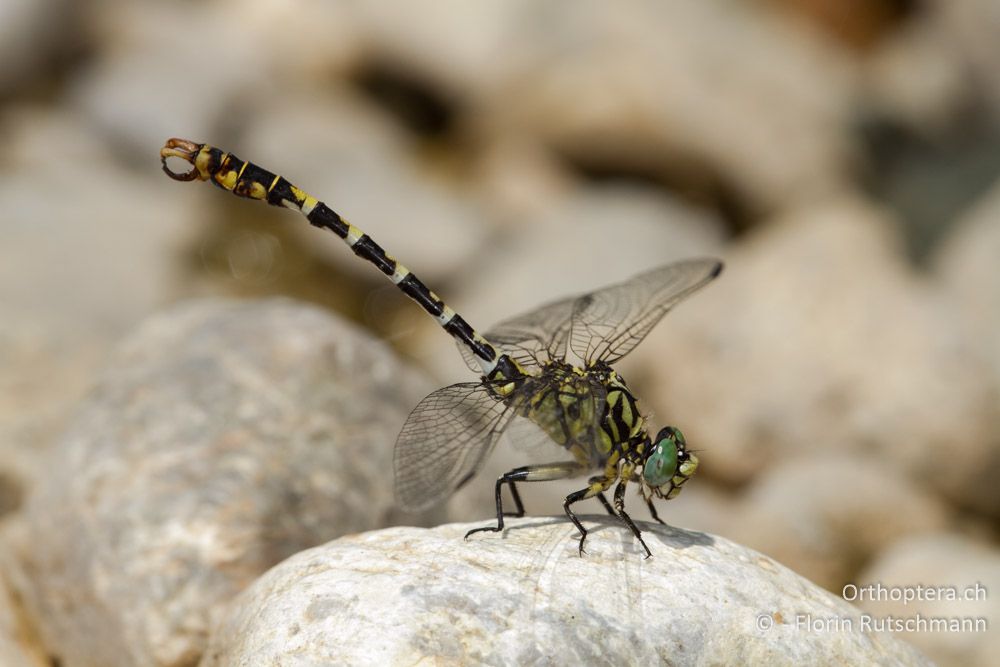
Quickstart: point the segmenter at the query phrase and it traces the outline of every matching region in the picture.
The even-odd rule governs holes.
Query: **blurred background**
[[[318,304],[363,325],[439,384],[473,380],[448,336],[369,266],[289,213],[237,200],[211,188],[179,185],[160,173],[158,150],[169,136],[213,143],[287,177],[368,232],[480,329],[550,299],[596,288],[672,260],[709,254],[727,261],[720,279],[677,309],[619,366],[657,428],[676,424],[703,461],[697,478],[659,512],[671,524],[718,534],[760,550],[837,594],[845,583],[986,585],[992,598],[985,603],[922,607],[927,614],[995,615],[1000,594],[1000,276],[1000,4],[995,0],[753,0],[389,2],[222,0],[191,2],[0,0],[0,512],[14,513],[48,464],[46,454],[119,339],[145,317],[175,302],[208,295],[247,298],[282,295]],[[907,636],[941,664],[987,664],[1000,648],[994,635],[927,633]],[[492,514],[492,476],[523,461],[515,447],[500,447],[486,469],[449,507],[451,520],[484,520]],[[570,485],[530,489],[528,512],[555,515]],[[630,493],[634,517],[647,516]],[[895,608],[868,604],[881,615]]]

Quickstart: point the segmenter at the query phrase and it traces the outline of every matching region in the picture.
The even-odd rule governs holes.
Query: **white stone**
[[[50,654],[67,667],[193,665],[204,649],[208,624],[224,603],[269,567],[289,555],[343,534],[385,526],[393,516],[392,446],[407,413],[428,389],[420,375],[400,363],[388,348],[348,323],[314,309],[276,300],[260,303],[207,301],[181,306],[148,320],[119,349],[46,461],[48,466],[17,519],[27,527],[11,541],[20,573],[18,593]]]
[[[328,664],[375,665],[432,664],[669,664],[678,666],[716,664],[796,665],[811,664],[930,665],[916,650],[892,637],[847,630],[819,632],[800,626],[810,618],[859,625],[859,611],[768,558],[717,536],[652,525],[643,526],[653,557],[645,561],[631,534],[613,520],[584,518],[591,530],[584,558],[577,555],[576,530],[563,518],[509,520],[507,532],[461,538],[475,524],[450,524],[430,530],[399,528],[346,537],[296,555],[267,573],[230,605],[226,617],[215,629],[202,667],[271,664],[286,666]]]

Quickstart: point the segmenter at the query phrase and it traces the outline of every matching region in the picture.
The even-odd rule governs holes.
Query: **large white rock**
[[[421,375],[398,361],[391,351],[350,324],[312,308],[278,300],[260,303],[204,302],[183,305],[147,321],[119,350],[47,460],[49,475],[39,480],[19,518],[24,530],[2,546],[15,548],[18,571],[17,590],[49,653],[67,667],[153,665],[180,667],[196,663],[205,647],[209,627],[229,599],[274,564],[299,551],[344,534],[385,526],[392,518],[392,444],[408,412],[427,389]]]
[[[863,633],[859,611],[761,554],[712,535],[661,526],[642,525],[654,556],[646,561],[632,536],[609,517],[585,519],[592,529],[584,558],[577,555],[576,529],[561,517],[510,520],[505,534],[481,534],[463,542],[465,531],[483,524],[450,524],[433,529],[397,528],[351,536],[299,553],[268,572],[232,603],[224,622],[216,628],[202,667],[249,665],[547,664],[796,665],[811,664],[930,665],[916,650],[892,637]],[[854,624],[854,631],[818,631],[801,625],[830,620]]]

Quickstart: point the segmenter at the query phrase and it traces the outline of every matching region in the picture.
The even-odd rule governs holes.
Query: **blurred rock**
[[[882,618],[916,619],[919,615],[925,619],[986,619],[986,631],[949,631],[899,632],[897,636],[911,642],[942,666],[987,667],[996,664],[996,657],[1000,652],[1000,635],[994,630],[1000,621],[1000,600],[996,594],[1000,589],[1000,554],[995,545],[987,546],[956,534],[941,533],[902,540],[883,552],[856,580],[858,588],[880,583],[886,589],[897,587],[908,589],[912,596],[916,587],[955,587],[957,595],[964,596],[969,588],[970,599],[948,599],[949,593],[944,594],[942,599],[908,601],[884,599],[858,601],[858,605],[872,616]]]
[[[1000,59],[1000,5],[993,0],[933,0],[932,5],[931,20],[938,22],[941,27],[941,34],[961,60],[967,71],[970,92],[972,96],[984,98],[991,108],[994,120],[1000,121],[1000,79],[997,75],[996,64]]]
[[[181,246],[187,230],[196,222],[183,201],[168,202],[166,192],[150,186],[146,178],[116,164],[106,145],[86,123],[68,113],[37,106],[9,106],[1,119],[7,135],[3,153],[4,178],[0,178],[0,229],[4,241],[0,245],[0,472],[6,480],[17,479],[27,488],[36,474],[46,474],[44,459],[47,445],[63,426],[70,411],[85,391],[116,338],[141,318],[170,299],[174,291],[175,270],[172,253]],[[149,155],[149,172],[155,174],[154,154]]]
[[[425,78],[446,93],[472,97],[498,80],[505,78],[518,46],[511,40],[516,40],[518,31],[524,28],[525,15],[533,4],[524,0],[485,0],[472,4],[458,0],[447,0],[430,3],[400,3],[389,0],[376,0],[352,5],[352,15],[373,59],[414,76]]]
[[[4,568],[4,576],[0,578],[0,663],[6,667],[51,667],[51,663],[30,627],[23,617],[23,612],[5,577],[10,575],[10,566]]]
[[[991,0],[960,0],[953,2],[932,1],[915,4],[910,20],[875,53],[865,68],[866,84],[859,108],[858,137],[865,156],[864,185],[868,191],[897,210],[900,226],[905,228],[911,255],[921,263],[931,255],[961,213],[986,193],[1000,175],[1000,85],[995,64],[1000,56],[1000,8]]]
[[[329,662],[395,664],[429,662],[493,664],[767,664],[774,665],[827,664],[930,665],[916,650],[891,637],[858,633],[815,633],[794,626],[796,616],[859,618],[859,612],[768,558],[715,536],[656,526],[643,526],[654,557],[644,561],[632,537],[605,517],[588,538],[586,556],[577,556],[576,530],[566,521],[513,520],[504,535],[480,535],[463,542],[462,536],[473,524],[451,524],[431,530],[394,529],[345,538],[299,554],[269,572],[232,604],[226,617],[215,631],[203,665],[215,667],[279,661],[287,665],[313,665]]]
[[[888,226],[878,211],[845,199],[777,223],[733,253],[724,275],[712,286],[670,315],[671,344],[665,344],[658,330],[638,349],[651,360],[647,386],[639,393],[658,416],[682,427],[692,448],[702,448],[703,473],[738,484],[786,456],[836,451],[889,462],[961,503],[994,514],[1000,507],[1000,488],[994,483],[1000,452],[994,445],[998,404],[992,379],[969,342],[954,305],[945,302],[935,285],[910,273],[890,238]]]
[[[401,10],[397,2],[370,2],[357,5],[356,21],[380,61],[438,88],[444,96],[459,97],[471,135],[534,137],[583,164],[636,170],[699,190],[731,189],[752,208],[776,206],[840,182],[852,150],[845,135],[854,84],[853,64],[837,50],[757,8],[739,3],[631,2],[628,12],[599,2],[547,2],[434,3]]]
[[[630,12],[601,2],[530,3],[518,16],[504,49],[509,75],[492,81],[493,88],[478,104],[475,120],[488,134],[534,136],[582,165],[638,171],[707,196],[722,189],[747,209],[768,209],[811,198],[838,186],[848,171],[851,148],[846,133],[855,83],[853,65],[838,51],[744,3],[648,2],[630,4]]]
[[[43,79],[46,70],[60,58],[65,56],[80,46],[81,34],[79,27],[82,5],[71,0],[0,0],[0,60],[4,65],[0,70],[0,96],[7,96],[23,87],[27,88]]]
[[[171,253],[181,246],[194,220],[193,208],[176,199],[165,181],[152,185],[149,177],[156,172],[156,153],[150,150],[147,174],[123,168],[114,161],[109,146],[96,135],[92,127],[71,114],[34,107],[16,107],[5,112],[3,120],[10,134],[3,153],[8,172],[0,182],[0,208],[5,214],[0,222],[5,241],[0,247],[0,304],[67,330],[67,337],[97,335],[112,339],[171,297],[174,272]]]
[[[753,484],[741,501],[729,533],[731,537],[776,559],[817,584],[836,591],[846,582],[857,576],[859,567],[888,546],[909,535],[943,529],[949,514],[932,493],[912,483],[885,463],[861,457],[849,458],[832,453],[811,458],[780,462],[767,469]]]
[[[152,157],[166,138],[174,136],[188,137],[194,140],[209,133],[242,89],[264,85],[264,56],[244,27],[245,21],[234,21],[232,11],[219,2],[194,5],[113,2],[94,15],[105,46],[87,68],[78,72],[69,91],[72,105],[114,141],[117,148],[129,150],[135,155]]]
[[[918,128],[928,133],[939,133],[953,123],[968,108],[971,82],[955,48],[942,34],[939,25],[930,18],[931,11],[915,19],[888,39],[872,56],[865,69],[866,102],[878,108],[881,112],[901,121],[911,128]]]
[[[119,146],[141,159],[160,146],[167,137],[180,136],[196,141],[218,141],[218,126],[237,127],[255,112],[246,100],[257,91],[270,95],[278,82],[287,87],[299,77],[312,81],[328,75],[354,56],[355,42],[347,16],[334,5],[307,0],[282,3],[280,8],[273,3],[222,1],[194,4],[109,2],[94,16],[105,45],[95,60],[73,80],[71,101]]]
[[[270,83],[276,85],[282,82],[305,81],[321,83],[333,76],[340,76],[366,56],[365,38],[357,20],[358,6],[350,3],[331,3],[324,0],[289,0],[279,3],[267,0],[216,0],[230,19],[244,23],[246,30],[251,31],[267,61],[267,73],[274,78]],[[252,107],[246,110],[249,115],[253,112]]]
[[[940,174],[931,174],[916,186],[938,190],[943,185],[956,189],[976,184],[979,169],[997,174],[996,145],[1000,119],[1000,79],[996,75],[996,64],[1000,58],[1000,6],[993,0],[933,0],[920,3],[907,22],[875,52],[865,68],[865,103],[934,146],[951,163],[966,162],[951,184]]]
[[[993,366],[995,378],[1000,385],[1000,301],[1000,281],[997,276],[997,259],[1000,255],[1000,180],[991,190],[956,223],[953,235],[941,246],[937,261],[937,269],[951,290],[950,297],[957,301],[963,316],[969,323],[974,343]]]
[[[77,336],[52,322],[0,304],[0,516],[17,509],[36,479],[47,477],[49,448],[64,428],[73,409],[90,384],[93,370],[103,358],[106,341],[80,331]]]
[[[823,30],[843,43],[860,51],[864,51],[893,32],[899,24],[918,11],[912,3],[895,0],[769,0],[766,4],[778,7],[792,15],[807,19],[815,26]]]
[[[400,425],[427,388],[418,374],[401,365],[387,349],[342,321],[285,301],[251,304],[208,302],[183,306],[148,321],[123,346],[60,443],[50,463],[50,473],[26,506],[26,537],[16,546],[28,586],[21,592],[48,648],[65,665],[191,665],[204,648],[208,623],[227,600],[267,568],[294,552],[342,534],[386,525],[392,500],[392,447]]]

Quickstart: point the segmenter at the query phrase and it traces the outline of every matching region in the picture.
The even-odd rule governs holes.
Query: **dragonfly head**
[[[699,462],[696,456],[687,450],[686,442],[680,430],[669,426],[660,430],[647,452],[643,467],[643,480],[652,490],[656,496],[669,499],[679,494],[684,483],[695,474]]]

